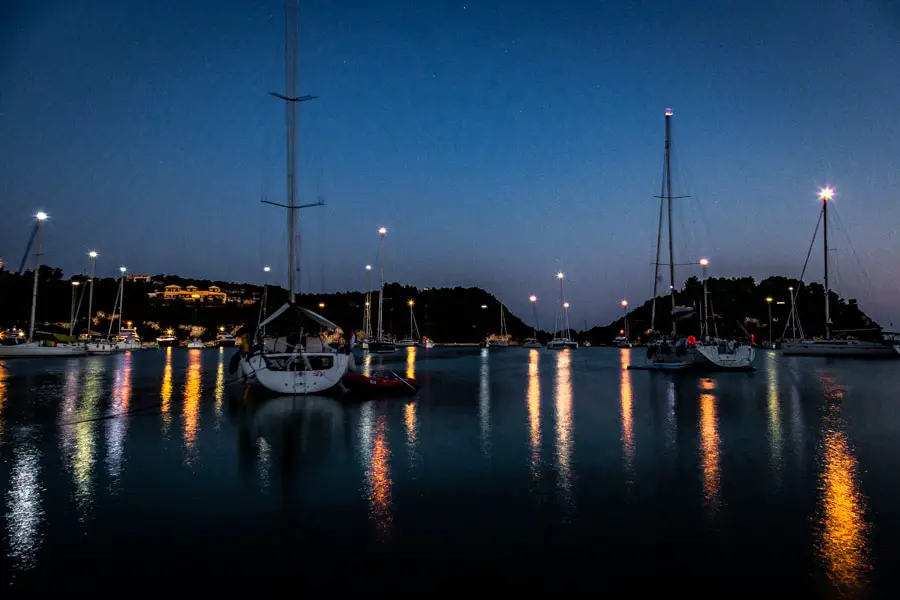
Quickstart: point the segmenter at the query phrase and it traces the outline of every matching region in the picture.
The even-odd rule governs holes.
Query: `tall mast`
[[[43,221],[47,219],[47,214],[43,212],[36,213],[35,234],[36,239],[35,262],[35,267],[31,311],[29,325],[29,331],[27,341],[32,341],[35,327],[36,309],[36,303],[38,290],[39,270],[41,258],[42,242],[41,230]]]
[[[124,285],[126,269],[125,267],[120,267],[121,276],[120,287],[119,319],[118,326],[118,334],[121,335],[121,326],[123,318],[124,304]]]
[[[379,252],[380,270],[380,286],[379,293],[378,316],[378,338],[380,341],[383,337],[383,323],[382,319],[383,315],[383,303],[384,281],[384,241],[387,230],[384,226],[379,229],[380,239],[380,248]]]
[[[296,251],[296,181],[295,177],[296,159],[296,101],[286,101],[286,133],[287,157],[286,174],[288,217],[288,266],[289,300],[292,304],[295,299]],[[298,31],[298,12],[299,8],[297,0],[285,0],[285,77],[286,85],[285,94],[290,100],[297,97],[297,53]]]
[[[671,166],[671,125],[672,109],[668,108],[665,113],[665,167],[666,201],[667,207],[669,264],[670,284],[670,292],[672,312],[672,335],[674,336],[676,331],[675,320],[675,268],[673,252],[673,220]]]
[[[828,243],[827,209],[828,203],[833,197],[833,191],[829,186],[820,191],[820,198],[823,202],[822,214],[823,216],[823,248],[824,270],[825,304],[825,339],[830,339],[830,305],[829,298]]]

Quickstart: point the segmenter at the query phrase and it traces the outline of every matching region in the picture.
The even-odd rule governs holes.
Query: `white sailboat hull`
[[[417,346],[417,342],[415,340],[405,339],[404,340],[400,340],[394,344],[398,347],[412,347]]]
[[[872,358],[897,356],[896,347],[876,342],[857,340],[803,340],[796,342],[785,343],[782,347],[783,354],[787,356],[845,357],[860,358]]]
[[[125,339],[127,340],[122,340],[116,343],[116,349],[120,351],[129,351],[142,350],[144,347],[140,341],[132,339]]]
[[[552,339],[547,345],[547,349],[578,349],[578,342],[568,339]]]
[[[508,342],[500,340],[501,341],[492,341],[491,344],[492,347],[507,347],[509,346]]]
[[[240,371],[250,381],[272,392],[287,395],[310,394],[324,392],[338,385],[349,367],[350,355],[333,353],[308,353],[304,354],[282,353],[267,354],[255,353],[247,357],[242,357],[240,361]],[[272,364],[304,366],[304,359],[312,361],[330,357],[331,364],[330,368],[307,370],[292,370],[280,368],[269,368]]]
[[[111,342],[103,340],[105,341],[89,342],[85,344],[85,348],[88,355],[92,355],[103,356],[115,353],[117,349],[115,345]]]
[[[752,346],[743,344],[732,344],[729,348],[729,344],[704,344],[696,347],[696,352],[700,365],[711,366],[718,369],[733,370],[746,370],[752,368],[755,357],[755,350]]]
[[[0,346],[0,358],[25,358],[50,357],[85,356],[87,351],[83,345],[67,344],[58,344],[54,346],[45,346],[38,342],[27,342],[19,344],[6,346]]]

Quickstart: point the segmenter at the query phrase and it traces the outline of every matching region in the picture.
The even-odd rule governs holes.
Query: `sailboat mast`
[[[383,337],[383,304],[384,282],[384,241],[387,229],[383,227],[379,228],[380,240],[379,261],[380,271],[380,286],[379,293],[378,316],[378,338],[380,341]]]
[[[296,102],[292,100],[297,97],[297,55],[298,33],[298,14],[299,8],[297,0],[285,0],[285,75],[286,87],[285,94],[288,99],[285,104],[286,112],[286,149],[287,159],[286,172],[288,227],[287,235],[288,247],[288,278],[289,302],[293,303],[295,299],[296,249],[296,179],[295,175],[296,163]]]
[[[42,224],[46,217],[45,213],[38,213],[35,228],[36,245],[35,256],[35,267],[33,287],[31,311],[29,325],[29,331],[27,341],[32,341],[35,327],[36,309],[36,304],[38,289],[40,261],[41,260],[42,240],[41,232],[42,228]]]
[[[670,283],[670,292],[672,312],[672,334],[674,337],[676,331],[675,320],[675,270],[673,246],[673,218],[672,195],[671,166],[671,118],[673,113],[670,108],[665,111],[665,178],[666,192],[665,192],[667,208],[669,265]]]
[[[830,317],[828,257],[828,228],[827,221],[828,207],[828,202],[831,198],[831,194],[830,189],[826,188],[821,195],[823,203],[823,208],[822,212],[823,218],[823,248],[824,270],[825,304],[825,339],[830,339]]]

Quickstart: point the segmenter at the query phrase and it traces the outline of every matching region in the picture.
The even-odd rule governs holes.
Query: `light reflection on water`
[[[372,362],[373,358],[372,353],[366,352],[363,356],[362,374],[367,377],[372,377]]]
[[[482,348],[480,354],[479,387],[478,407],[481,449],[484,455],[489,458],[491,453],[490,434],[491,423],[490,374],[490,354],[488,348]]]
[[[716,388],[716,382],[711,379],[705,378],[700,381],[700,425],[701,447],[701,462],[703,477],[703,488],[706,505],[714,512],[720,508],[720,442],[718,430],[718,420],[716,404],[716,396],[712,393]]]
[[[4,408],[6,401],[7,388],[6,384],[7,374],[7,370],[3,361],[0,361],[0,445],[2,445],[4,441],[3,439],[4,435]]]
[[[185,460],[189,464],[196,456],[196,443],[199,425],[200,410],[199,406],[202,389],[202,350],[188,350],[188,366],[184,388],[184,398],[182,412],[184,445],[187,452]]]
[[[537,349],[529,349],[528,381],[526,397],[527,401],[530,445],[530,469],[535,482],[540,481],[541,471],[541,446],[540,389],[539,362],[540,353]]]
[[[224,370],[225,366],[224,355],[225,357],[224,347],[219,346],[218,351],[218,356],[215,387],[215,415],[216,417],[215,428],[219,430],[225,391],[225,381]]]
[[[823,436],[819,451],[822,470],[819,478],[818,537],[818,550],[819,556],[833,585],[842,592],[858,592],[865,588],[870,570],[868,540],[869,526],[865,518],[866,500],[859,488],[858,475],[859,468],[844,429],[845,425],[841,413],[841,403],[844,398],[844,390],[829,377],[822,377],[826,398],[823,421]]]
[[[165,352],[165,362],[160,393],[161,403],[161,414],[163,422],[163,432],[168,434],[171,424],[171,399],[173,390],[172,375],[172,359],[173,347],[166,347]]]
[[[416,370],[415,363],[417,351],[417,347],[411,346],[406,348],[406,377],[409,379],[415,379],[415,372]]]
[[[572,411],[571,350],[564,349],[557,352],[555,401],[556,415],[556,453],[558,478],[557,483],[564,504],[570,507],[573,503],[572,486],[572,470],[571,461],[573,450],[573,440],[574,428]]]
[[[359,427],[359,437],[360,457],[365,477],[366,496],[369,506],[369,514],[380,537],[385,540],[390,536],[392,521],[391,507],[392,503],[392,484],[390,464],[391,454],[388,443],[388,434],[389,428],[386,416],[376,412],[376,404],[370,400],[361,406],[361,417]]]
[[[97,411],[101,398],[105,359],[101,357],[89,357],[84,373],[84,385],[81,396],[81,401],[75,411],[74,435],[75,439],[75,451],[72,460],[76,491],[75,495],[82,520],[86,518],[86,514],[93,504],[93,469],[96,461],[95,434]]]
[[[11,466],[7,491],[5,496],[6,512],[6,528],[9,547],[7,557],[12,568],[18,570],[26,570],[34,567],[37,562],[37,555],[43,540],[41,525],[44,519],[44,513],[42,495],[43,491],[40,477],[41,465],[41,453],[34,438],[37,434],[31,431],[24,431],[24,438],[13,446]]]
[[[633,416],[633,390],[630,371],[626,368],[631,362],[631,348],[620,349],[620,389],[623,459],[627,482],[632,483],[634,478],[633,465],[635,450]]]
[[[776,477],[776,483],[780,486],[782,469],[782,441],[780,395],[779,382],[778,378],[780,357],[774,353],[766,353],[767,366],[767,390],[768,436],[770,445],[771,465]]]
[[[128,413],[131,399],[132,359],[132,352],[125,352],[117,355],[114,376],[114,384],[109,418],[107,420],[107,443],[106,462],[111,488],[116,489],[122,469],[125,438],[128,425]]]

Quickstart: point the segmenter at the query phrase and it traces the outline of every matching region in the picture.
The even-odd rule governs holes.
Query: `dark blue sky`
[[[677,262],[710,256],[713,275],[799,275],[817,216],[816,188],[829,183],[837,188],[836,211],[866,274],[837,227],[832,231],[837,289],[883,321],[900,318],[900,240],[900,7],[892,0],[633,2],[301,1],[300,92],[320,96],[300,110],[301,200],[324,196],[328,206],[303,212],[303,292],[363,287],[363,265],[376,260],[378,226],[388,226],[388,279],[424,286],[480,285],[525,317],[529,292],[539,295],[543,322],[552,320],[557,268],[566,272],[573,324],[605,322],[618,315],[621,297],[640,302],[650,296],[666,106],[674,107],[676,194],[692,194],[676,208]],[[284,200],[284,107],[265,93],[284,89],[282,0],[12,1],[0,8],[0,255],[17,267],[36,208],[49,211],[44,260],[73,272],[87,268],[86,250],[99,249],[98,274],[112,275],[121,263],[133,271],[261,281],[263,264],[272,264],[276,282],[285,283],[284,215],[259,199]],[[821,252],[815,254],[811,277],[821,278]],[[678,281],[700,270],[681,269]]]

